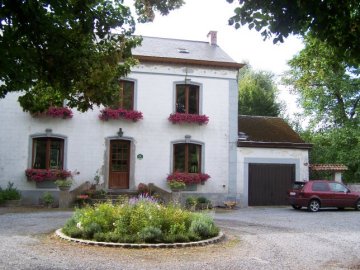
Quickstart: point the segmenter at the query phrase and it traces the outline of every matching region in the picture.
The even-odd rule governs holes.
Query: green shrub
[[[55,201],[53,195],[49,192],[45,192],[44,194],[43,192],[42,198],[41,196],[43,202],[45,205],[46,206],[51,206],[54,202]]]
[[[107,240],[107,234],[102,232],[98,232],[93,235],[93,239],[98,242],[106,242]]]
[[[150,243],[161,242],[162,240],[162,231],[158,228],[150,226],[151,227],[146,227],[141,230],[138,237],[146,243]]]
[[[88,239],[92,239],[94,235],[94,234],[102,232],[102,228],[101,227],[98,223],[94,222],[92,223],[91,223],[83,229],[83,233],[84,237]]]
[[[203,204],[208,203],[211,202],[205,197],[198,197],[197,199],[197,203],[205,203]]]
[[[219,231],[219,230],[215,225],[211,217],[204,215],[196,215],[196,216],[192,222],[189,230],[193,233],[198,235],[202,238],[207,238],[212,237],[218,235]]]
[[[20,200],[21,198],[21,192],[17,190],[18,189],[14,187],[14,183],[12,182],[8,182],[8,185],[6,189],[0,191],[0,192],[2,195],[2,199],[3,201],[10,200]]]
[[[80,229],[76,227],[64,227],[62,230],[63,233],[71,237],[76,238],[82,238],[83,236],[83,231]]]
[[[67,221],[63,229],[64,233],[72,237],[78,238],[91,239],[98,241],[129,243],[154,243],[163,242],[170,243],[195,241],[208,238],[218,234],[218,229],[214,224],[212,218],[198,213],[194,213],[183,209],[175,205],[164,206],[143,197],[131,200],[122,204],[114,205],[110,203],[97,204],[93,206],[87,206],[76,210],[72,218]]]
[[[197,202],[197,199],[196,198],[191,196],[192,197],[187,197],[186,200],[185,204],[187,208],[191,208],[196,206]]]
[[[0,187],[0,205],[4,203],[5,202],[5,198],[2,190],[1,189]]]

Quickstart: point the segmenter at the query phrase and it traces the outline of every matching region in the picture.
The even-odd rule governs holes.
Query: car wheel
[[[296,205],[292,205],[293,208],[297,210],[301,209],[302,207],[303,206]]]
[[[308,205],[308,210],[312,212],[317,212],[320,208],[320,202],[318,200],[314,199],[310,201]]]
[[[356,203],[355,209],[359,211],[360,211],[360,198]]]

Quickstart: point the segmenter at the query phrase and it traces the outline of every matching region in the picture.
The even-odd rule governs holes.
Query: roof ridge
[[[160,37],[150,36],[138,35],[136,36],[148,38],[163,39],[167,40],[182,41],[192,42],[199,43],[209,43],[208,41],[192,40],[187,39],[173,38]],[[214,46],[219,47],[220,46],[216,45]],[[213,46],[215,45],[211,45]]]

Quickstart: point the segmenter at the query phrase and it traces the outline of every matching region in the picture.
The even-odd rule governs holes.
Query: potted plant
[[[191,196],[192,197],[188,197],[186,198],[186,202],[185,204],[188,209],[192,211],[195,211],[196,210],[197,200],[196,198]]]
[[[55,181],[55,185],[62,191],[66,191],[70,190],[72,183],[72,179],[59,179]]]
[[[45,206],[49,208],[53,207],[53,205],[55,201],[54,197],[53,196],[50,192],[45,192],[42,196],[41,198],[42,202]]]
[[[169,187],[170,187],[171,190],[176,192],[181,191],[185,189],[186,185],[183,181],[179,180],[174,179],[176,180],[171,180],[167,182]]]

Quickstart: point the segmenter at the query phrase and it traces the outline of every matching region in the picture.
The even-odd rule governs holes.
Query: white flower
[[[81,222],[78,222],[76,226],[78,227],[76,228],[82,229]]]

